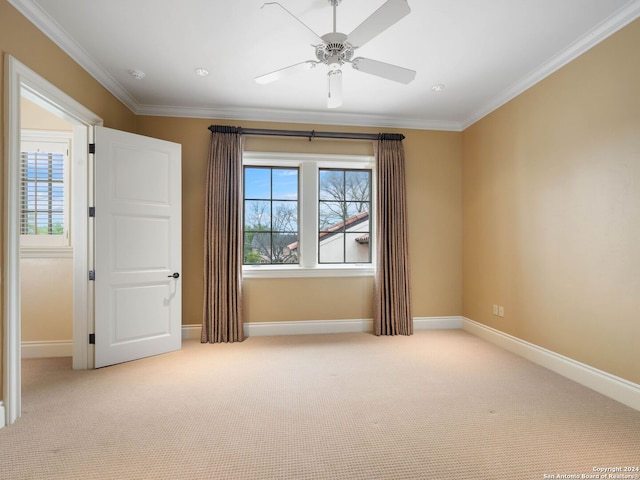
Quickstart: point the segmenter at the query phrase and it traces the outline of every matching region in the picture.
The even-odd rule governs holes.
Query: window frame
[[[286,235],[288,233],[295,233],[297,238],[299,237],[300,191],[300,173],[299,168],[292,166],[274,165],[243,165],[243,187],[247,177],[247,168],[252,169],[262,169],[269,172],[270,181],[269,198],[246,197],[243,189],[243,206],[242,210],[243,220],[242,224],[243,228],[243,265],[259,265],[257,266],[291,264],[296,265],[300,262],[273,262],[274,238],[274,234]],[[269,230],[259,231],[250,231],[250,233],[260,233],[269,235],[269,252],[270,262],[250,264],[244,263],[245,256],[244,251],[246,247],[246,239],[248,233],[246,229],[247,225],[245,221],[247,212],[247,202],[267,202],[270,204],[269,213]],[[296,179],[296,196],[295,200],[284,199],[280,198],[274,198],[273,185],[273,180],[274,170],[284,171],[285,170],[295,171]],[[296,223],[297,229],[295,231],[274,230],[273,217],[274,204],[280,202],[295,202],[296,218]]]
[[[322,172],[340,172],[343,181],[342,184],[345,189],[345,197],[341,199],[337,199],[333,198],[332,200],[323,199],[320,188],[317,200],[318,216],[318,224],[316,228],[316,233],[318,237],[318,264],[325,265],[361,264],[370,265],[373,260],[373,254],[370,243],[372,235],[373,222],[371,213],[372,209],[373,169],[368,169],[348,168],[343,166],[339,168],[334,167],[328,168],[323,166],[319,166],[318,171],[318,185],[320,186],[322,182]],[[350,262],[346,261],[348,253],[348,239],[357,236],[362,236],[364,231],[361,230],[349,232],[349,225],[347,222],[352,216],[345,216],[345,210],[350,203],[365,203],[368,205],[367,214],[367,229],[366,233],[369,239],[367,242],[367,261],[356,261]],[[356,201],[347,199],[346,194],[346,183],[349,172],[364,172],[368,173],[369,190],[367,199]],[[344,204],[339,207],[343,215],[338,223],[342,223],[341,232],[332,232],[331,229],[320,229],[320,221],[322,218],[323,203],[325,207],[329,204]],[[322,260],[323,255],[322,250],[322,238],[323,234],[330,243],[332,241],[330,237],[334,234],[338,236],[342,247],[341,251],[342,261],[336,261]],[[327,252],[324,254],[330,257],[330,253]]]
[[[67,257],[72,255],[71,236],[71,187],[70,183],[71,175],[71,155],[73,131],[64,131],[21,129],[21,135],[20,155],[29,149],[23,148],[24,143],[58,144],[66,145],[67,152],[64,156],[63,165],[63,231],[63,235],[40,235],[20,234],[20,256],[24,258],[53,257]],[[23,180],[21,174],[20,181],[21,186]],[[22,216],[22,210],[18,213]]]
[[[306,154],[294,153],[254,152],[247,151],[243,155],[243,166],[295,167],[299,168],[299,264],[279,264],[243,265],[243,278],[330,277],[350,277],[373,276],[375,272],[375,222],[371,221],[370,249],[371,253],[371,263],[320,264],[318,260],[318,228],[319,168],[351,169],[371,170],[371,203],[370,220],[375,218],[376,191],[375,164],[374,157],[369,155]],[[242,185],[241,198],[245,198]],[[244,232],[244,219],[241,219],[243,227]]]

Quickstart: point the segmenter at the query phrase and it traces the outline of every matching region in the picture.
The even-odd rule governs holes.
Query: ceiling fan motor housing
[[[319,62],[326,64],[331,68],[339,68],[343,63],[351,61],[354,53],[354,50],[352,46],[346,42],[347,35],[337,32],[333,32],[325,34],[321,37],[324,43],[317,46],[316,49],[316,56]]]

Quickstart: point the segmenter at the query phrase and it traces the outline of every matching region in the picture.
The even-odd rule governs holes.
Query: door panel
[[[181,270],[181,146],[177,144],[100,127],[96,127],[95,180],[95,272],[95,366],[100,367],[176,350],[181,347],[181,279],[172,277],[173,273]]]

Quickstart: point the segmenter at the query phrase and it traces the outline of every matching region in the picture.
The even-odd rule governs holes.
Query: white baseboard
[[[628,406],[640,411],[640,385],[626,380],[541,347],[469,319],[462,317],[462,328],[475,335],[572,380]]]
[[[21,358],[38,358],[61,357],[73,357],[73,340],[65,340],[63,341],[25,341],[21,342]]]
[[[182,340],[200,340],[201,336],[201,332],[202,326],[199,324],[193,324],[189,325],[182,325]]]
[[[271,322],[264,322],[244,323],[244,330],[245,336],[268,336],[291,335],[340,333],[369,332],[373,331],[372,319],[347,319],[345,320],[323,320],[301,321]]]
[[[414,317],[414,330],[422,330],[445,329],[462,329],[462,316],[448,316],[446,317]]]
[[[301,321],[271,322],[256,322],[244,324],[244,336],[268,336],[310,334],[373,332],[373,324],[372,319],[346,319],[344,320],[323,320]],[[458,316],[449,317],[414,317],[414,330],[442,329],[458,329],[462,327],[462,317]],[[182,325],[182,339],[200,339],[201,325]]]
[[[330,333],[373,332],[372,319],[352,319],[347,320],[290,321],[286,322],[256,322],[244,324],[244,336],[268,336]],[[56,341],[22,342],[21,347],[22,358],[34,358],[65,357],[73,355],[73,341]],[[459,316],[453,317],[414,317],[414,330],[441,329],[456,329],[461,328],[462,320]],[[201,324],[192,324],[190,325],[182,325],[182,340],[199,340],[201,336]]]
[[[4,405],[2,401],[0,401],[0,428],[3,428],[5,425],[5,410]]]

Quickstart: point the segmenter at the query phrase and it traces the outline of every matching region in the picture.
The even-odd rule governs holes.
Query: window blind
[[[61,152],[33,151],[21,151],[20,172],[21,179],[20,186],[20,231],[22,235],[65,235],[65,194],[64,173],[65,155]]]

